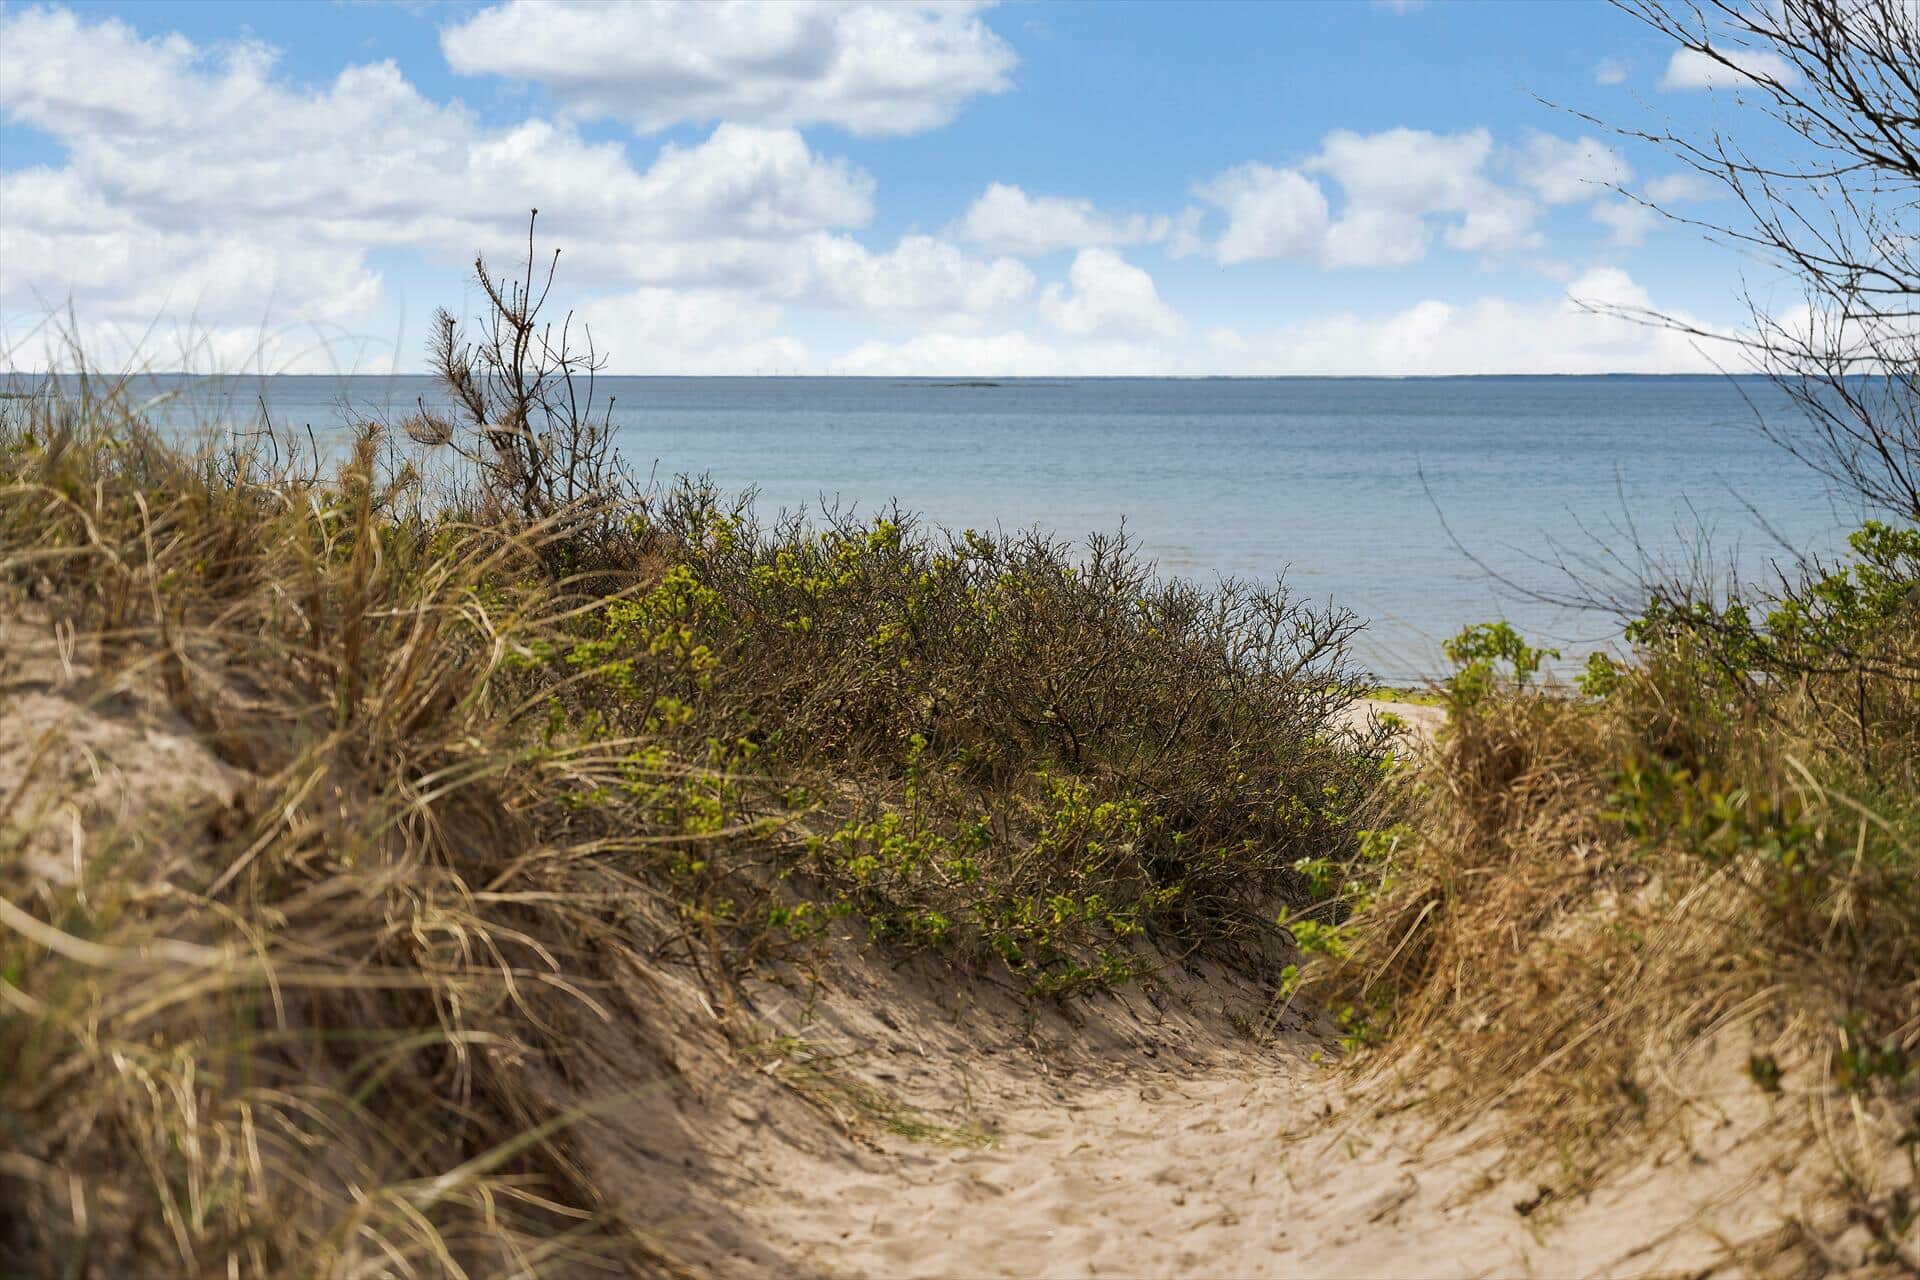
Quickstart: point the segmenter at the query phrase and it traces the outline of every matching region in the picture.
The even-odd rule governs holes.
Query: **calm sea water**
[[[1612,619],[1546,605],[1495,580],[1564,591],[1568,580],[1541,561],[1624,552],[1637,542],[1655,555],[1684,560],[1702,530],[1753,573],[1784,552],[1832,550],[1859,515],[1833,499],[1811,473],[1755,434],[1755,413],[1789,414],[1780,395],[1758,379],[1611,376],[1534,378],[1186,380],[1124,379],[1013,380],[985,386],[924,380],[793,378],[610,378],[599,389],[615,396],[620,451],[642,474],[706,473],[727,490],[758,489],[762,514],[836,503],[869,512],[893,499],[950,528],[1042,528],[1071,539],[1125,525],[1164,572],[1208,580],[1224,575],[1285,580],[1299,593],[1340,603],[1370,620],[1361,654],[1385,680],[1415,679],[1443,670],[1438,642],[1467,622],[1503,616],[1535,635],[1584,651],[1612,634]],[[433,391],[425,378],[270,377],[221,384],[155,377],[141,389],[165,399],[158,416],[174,423],[255,420],[262,401],[276,420],[337,434],[349,414],[400,417]]]

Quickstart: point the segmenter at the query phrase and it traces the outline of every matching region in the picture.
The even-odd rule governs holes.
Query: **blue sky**
[[[416,369],[431,310],[472,304],[465,269],[476,251],[507,264],[537,203],[545,242],[565,250],[559,294],[589,320],[616,373],[1179,374],[1678,371],[1711,368],[1712,351],[1579,305],[1653,306],[1722,329],[1742,322],[1736,291],[1752,266],[1617,195],[1617,186],[1712,219],[1714,194],[1657,151],[1621,142],[1568,109],[1635,126],[1758,129],[1759,120],[1625,13],[1595,4],[901,4],[574,6],[500,4],[97,4],[0,6],[0,344],[18,368],[47,363],[48,311],[70,307],[80,341],[101,362],[297,371]]]

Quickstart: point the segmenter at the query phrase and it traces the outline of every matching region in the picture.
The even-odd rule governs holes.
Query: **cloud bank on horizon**
[[[1260,13],[984,7],[969,2],[775,4],[670,0],[641,7],[504,0],[449,18],[334,8],[303,31],[261,31],[275,10],[226,10],[231,30],[188,34],[166,8],[0,8],[0,355],[17,368],[45,365],[50,313],[69,309],[93,358],[168,368],[378,372],[418,368],[422,324],[433,306],[473,300],[462,279],[476,251],[501,264],[525,253],[527,209],[540,208],[540,242],[564,247],[561,288],[622,373],[838,373],[871,375],[1378,374],[1707,371],[1716,353],[1618,313],[1659,306],[1709,329],[1732,326],[1733,265],[1622,192],[1639,191],[1670,204],[1714,195],[1655,156],[1634,156],[1520,89],[1439,77],[1384,93],[1398,57],[1432,39],[1405,28],[1459,19],[1439,7],[1279,7]],[[1628,52],[1540,64],[1538,91],[1626,85],[1694,104],[1720,97],[1730,73]],[[1215,21],[1258,20],[1323,52],[1317,66],[1357,96],[1268,84],[1257,55],[1233,65],[1200,54],[1243,46],[1242,33],[1192,29]],[[1244,74],[1244,118],[1219,114]]]

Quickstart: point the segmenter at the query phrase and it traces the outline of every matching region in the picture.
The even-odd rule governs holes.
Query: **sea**
[[[1282,581],[1298,596],[1350,610],[1366,622],[1355,656],[1384,683],[1418,682],[1445,674],[1442,641],[1469,623],[1502,618],[1574,661],[1618,640],[1619,614],[1576,602],[1633,599],[1636,579],[1658,573],[1758,580],[1799,557],[1832,554],[1864,514],[1761,432],[1795,421],[1786,396],[1763,379],[1717,376],[1547,376],[1543,377],[971,380],[798,377],[601,377],[595,394],[612,398],[618,449],[633,472],[663,482],[680,475],[706,476],[727,492],[753,491],[761,517],[829,508],[872,514],[895,503],[947,529],[1042,530],[1069,541],[1123,529],[1164,575]],[[405,376],[198,378],[154,374],[128,388],[168,428],[252,428],[264,416],[335,448],[356,421],[396,421],[439,398],[431,379]]]

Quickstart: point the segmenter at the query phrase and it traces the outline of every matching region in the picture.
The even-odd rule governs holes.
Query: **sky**
[[[992,376],[1700,372],[1725,365],[1727,351],[1604,310],[1648,306],[1716,331],[1744,323],[1741,290],[1773,290],[1753,265],[1634,199],[1650,199],[1690,219],[1730,216],[1715,190],[1660,151],[1593,124],[1735,133],[1761,124],[1733,84],[1602,3],[859,3],[299,3],[29,4],[0,4],[0,363],[24,370],[65,362],[70,339],[97,365],[211,372],[371,373],[419,371],[434,309],[473,313],[472,260],[524,261],[530,208],[541,254],[561,249],[552,315],[572,311],[616,373]]]

